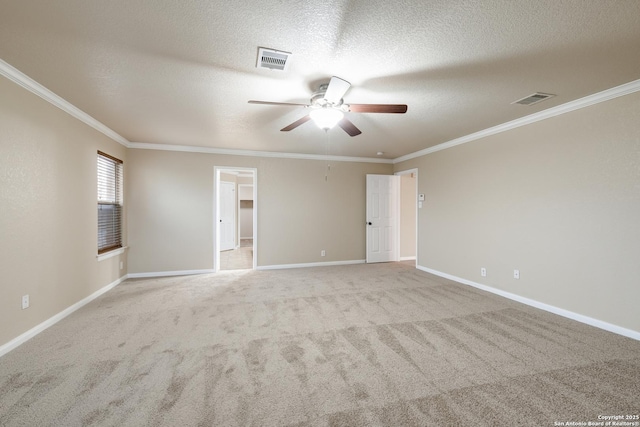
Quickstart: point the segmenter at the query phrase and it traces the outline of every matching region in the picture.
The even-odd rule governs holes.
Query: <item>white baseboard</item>
[[[193,270],[171,271],[154,272],[140,273],[129,273],[127,278],[146,278],[161,277],[176,276],[191,275],[204,274],[215,273],[215,270],[211,269],[205,269],[203,270]]]
[[[423,271],[467,285],[516,301],[530,306],[536,308],[546,311],[589,325],[640,341],[640,332],[629,329],[560,308],[498,289],[445,273],[418,265],[417,264],[416,268]]]
[[[416,260],[416,256],[410,256],[408,257],[401,257],[400,256],[399,261],[407,261]]]
[[[0,358],[4,355],[27,341],[71,314],[92,301],[121,283],[128,278],[126,275],[107,285],[78,302],[72,305],[50,318],[22,334],[0,347]]]
[[[313,263],[290,264],[278,265],[259,266],[255,269],[260,270],[269,270],[286,269],[301,268],[314,267],[335,266],[344,265],[361,264],[365,263],[365,260],[349,260],[347,261],[319,262]]]

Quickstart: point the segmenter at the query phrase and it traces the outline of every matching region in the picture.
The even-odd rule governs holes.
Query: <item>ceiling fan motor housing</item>
[[[310,107],[330,107],[339,108],[343,103],[343,99],[341,98],[338,103],[330,103],[325,97],[327,89],[329,85],[328,83],[324,84],[321,84],[316,92],[313,93],[310,99]]]

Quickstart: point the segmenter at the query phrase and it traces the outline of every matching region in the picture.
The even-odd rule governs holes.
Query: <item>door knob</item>
[[[372,222],[369,222],[366,224],[371,225],[372,225]]]

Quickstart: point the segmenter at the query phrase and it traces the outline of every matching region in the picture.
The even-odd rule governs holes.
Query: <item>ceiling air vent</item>
[[[533,94],[519,100],[513,102],[510,104],[531,105],[532,105],[540,102],[552,97],[557,96],[553,94],[541,93],[538,92]]]
[[[274,70],[281,71],[285,71],[288,69],[289,61],[291,53],[264,48],[259,48],[258,53],[257,68],[261,68]]]

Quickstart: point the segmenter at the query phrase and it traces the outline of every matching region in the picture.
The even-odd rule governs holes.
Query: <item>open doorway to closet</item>
[[[395,175],[400,176],[399,215],[399,260],[412,263],[417,266],[417,233],[418,221],[417,223],[419,205],[418,196],[417,178],[418,172],[417,168],[395,173]]]
[[[256,250],[257,246],[257,170],[252,168],[214,167],[215,211],[214,242],[214,262],[215,270],[236,270],[255,269],[257,264]]]

